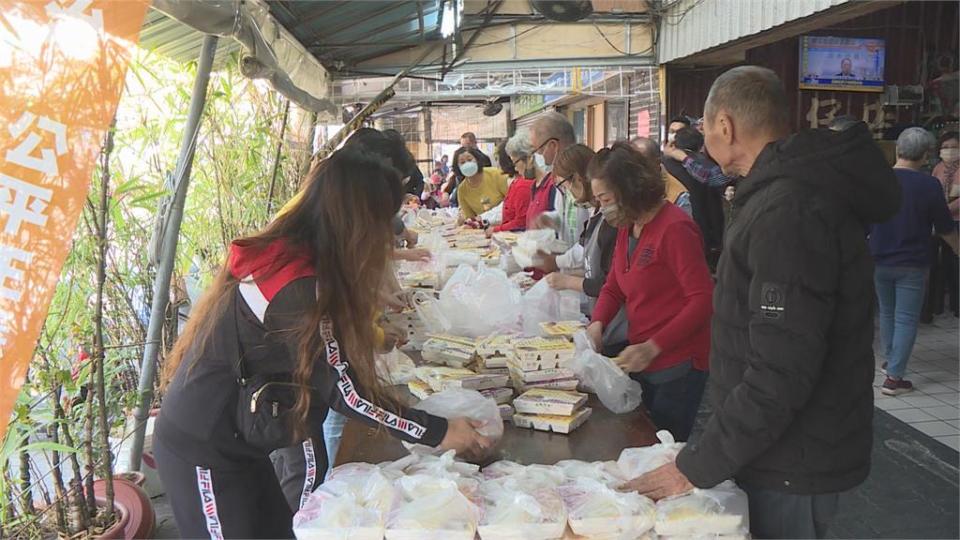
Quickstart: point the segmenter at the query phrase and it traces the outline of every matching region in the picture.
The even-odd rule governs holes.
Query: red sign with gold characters
[[[137,42],[149,0],[59,0],[25,1],[0,0],[0,441],[4,437],[12,409],[24,379],[78,220],[84,206],[100,145],[115,113],[131,53]]]

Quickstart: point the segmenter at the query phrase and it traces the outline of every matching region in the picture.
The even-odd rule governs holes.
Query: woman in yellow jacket
[[[455,152],[452,165],[455,174],[462,179],[457,188],[457,198],[462,218],[466,220],[475,218],[500,204],[506,196],[508,186],[507,178],[499,168],[489,167],[484,168],[480,167],[481,159],[479,152],[472,148],[462,147]]]

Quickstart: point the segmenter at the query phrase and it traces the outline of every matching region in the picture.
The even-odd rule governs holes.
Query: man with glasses
[[[528,216],[536,226],[541,228],[550,227],[558,229],[561,239],[569,245],[576,243],[589,216],[589,210],[577,206],[575,198],[565,192],[568,187],[565,178],[558,178],[552,172],[553,163],[563,150],[576,142],[574,128],[564,115],[556,112],[549,112],[540,116],[533,125],[531,131],[532,143],[536,149],[534,155],[537,176],[533,191],[533,196]]]

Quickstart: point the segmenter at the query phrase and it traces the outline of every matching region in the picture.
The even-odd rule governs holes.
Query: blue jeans
[[[920,315],[923,305],[927,268],[877,266],[875,270],[875,285],[878,299],[881,343],[887,363],[887,373],[889,377],[899,379],[903,377],[915,342]]]
[[[330,409],[323,425],[323,434],[328,460],[327,476],[333,468],[340,443],[343,429],[347,419],[342,414]]]

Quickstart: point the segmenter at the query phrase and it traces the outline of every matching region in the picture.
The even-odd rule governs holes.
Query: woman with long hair
[[[703,237],[693,220],[673,204],[664,199],[665,187],[659,168],[628,143],[616,143],[611,148],[599,151],[588,167],[594,194],[606,219],[619,227],[611,268],[592,315],[592,321],[587,330],[595,344],[599,347],[604,329],[612,322],[621,308],[626,308],[629,344],[617,358],[617,363],[643,386],[643,401],[656,427],[670,431],[677,440],[685,441],[690,434],[703,393],[709,367],[710,329],[713,284],[703,254]]]
[[[274,450],[299,443],[313,468],[303,483],[303,500],[319,483],[327,466],[321,429],[328,407],[382,429],[406,441],[452,449],[468,455],[481,453],[492,444],[476,432],[477,424],[463,418],[445,419],[401,407],[384,392],[374,369],[375,328],[372,324],[394,237],[390,221],[400,207],[403,192],[397,171],[379,158],[355,147],[346,147],[320,163],[310,172],[304,194],[293,207],[257,235],[233,241],[226,263],[198,305],[166,361],[164,368],[165,395],[155,429],[154,450],[161,476],[182,537],[292,538],[292,515],[267,454]]]

